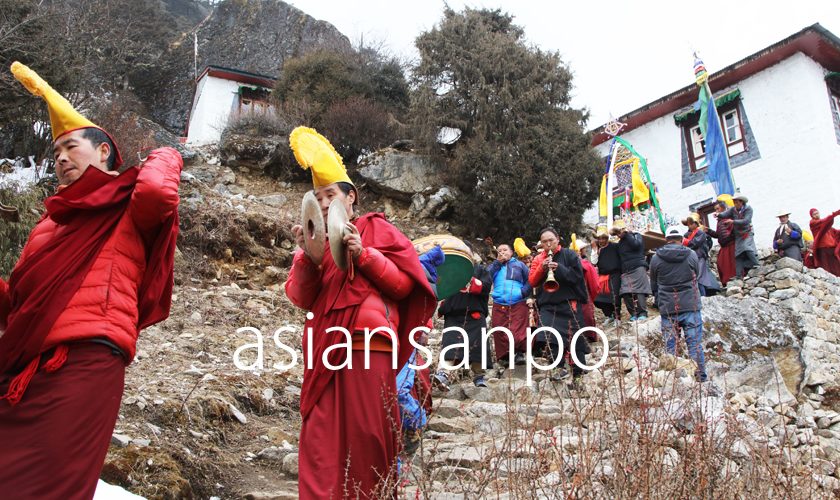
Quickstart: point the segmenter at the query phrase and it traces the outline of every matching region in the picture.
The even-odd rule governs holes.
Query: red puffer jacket
[[[134,357],[138,332],[138,305],[137,292],[146,267],[146,245],[152,243],[163,221],[178,207],[180,175],[183,163],[180,154],[172,148],[160,148],[151,153],[139,172],[133,194],[125,213],[99,254],[78,290],[55,322],[45,341],[44,350],[62,343],[97,337],[107,339],[119,347],[131,361]],[[52,239],[60,226],[51,219],[45,217],[35,226],[21,254],[19,265],[30,254]],[[8,313],[8,286],[0,279],[0,328],[5,327],[5,320]]]

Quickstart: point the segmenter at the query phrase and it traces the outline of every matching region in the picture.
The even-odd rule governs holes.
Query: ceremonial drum
[[[455,294],[467,284],[473,275],[474,267],[472,253],[468,246],[460,239],[451,235],[440,234],[423,237],[412,242],[418,256],[439,245],[445,256],[445,262],[437,268],[438,279],[437,286],[438,299],[443,300]]]

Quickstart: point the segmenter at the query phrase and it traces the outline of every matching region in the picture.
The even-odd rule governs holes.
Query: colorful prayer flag
[[[735,187],[729,160],[728,150],[712,95],[707,82],[708,76],[702,61],[695,56],[694,72],[697,83],[700,89],[699,94],[699,102],[700,112],[699,125],[701,133],[705,141],[705,158],[704,162],[707,168],[705,180],[713,185],[716,195],[726,194],[735,195]]]

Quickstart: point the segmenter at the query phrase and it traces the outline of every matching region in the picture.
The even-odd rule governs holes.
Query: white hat
[[[683,233],[679,226],[672,226],[667,229],[667,230],[665,234],[666,239],[677,238],[683,239]]]

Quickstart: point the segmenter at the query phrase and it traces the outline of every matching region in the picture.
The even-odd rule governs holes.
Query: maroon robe
[[[396,371],[392,366],[392,353],[372,351],[370,355],[370,369],[365,369],[363,362],[364,351],[353,351],[353,370],[330,371],[322,362],[324,352],[332,345],[346,342],[341,333],[326,333],[327,328],[340,326],[352,331],[359,307],[370,294],[378,292],[374,284],[358,271],[353,279],[335,265],[330,252],[325,253],[316,298],[310,308],[314,316],[305,322],[303,343],[305,356],[311,339],[313,368],[309,370],[307,358],[301,397],[302,420],[299,460],[299,495],[302,499],[341,498],[345,496],[367,498],[392,497],[396,495],[396,459],[399,446],[399,414],[396,395]],[[360,233],[363,246],[377,249],[415,282],[414,289],[398,304],[398,367],[404,366],[413,349],[407,338],[412,329],[425,325],[434,312],[437,302],[411,242],[378,212],[360,217],[355,223]],[[343,364],[346,349],[337,349],[330,352],[329,361],[334,366]],[[312,284],[298,283],[293,266],[286,288],[308,287]]]

